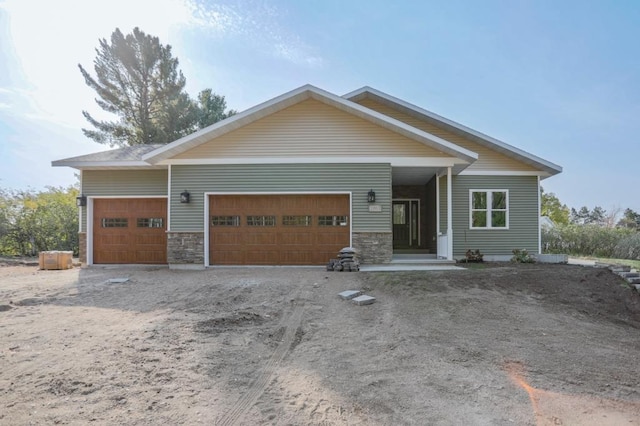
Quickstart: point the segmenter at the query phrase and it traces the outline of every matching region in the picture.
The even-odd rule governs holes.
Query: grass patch
[[[589,260],[593,260],[598,262],[615,264],[626,265],[630,266],[633,268],[640,269],[640,260],[620,259],[603,258],[591,257],[576,257],[576,258]]]

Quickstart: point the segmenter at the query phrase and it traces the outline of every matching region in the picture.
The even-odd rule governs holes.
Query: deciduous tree
[[[560,202],[557,196],[553,193],[545,193],[541,187],[541,215],[549,217],[555,224],[568,224],[570,212],[568,207]]]

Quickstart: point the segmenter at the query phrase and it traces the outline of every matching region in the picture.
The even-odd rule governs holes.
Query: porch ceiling
[[[438,170],[437,168],[419,167],[393,167],[392,172],[392,185],[424,185],[435,175]]]

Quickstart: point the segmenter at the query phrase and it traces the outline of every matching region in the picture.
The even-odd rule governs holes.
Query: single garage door
[[[210,195],[210,228],[210,265],[325,265],[331,258],[335,258],[340,249],[350,244],[349,195],[288,195]]]
[[[143,198],[139,199],[95,199],[93,203],[93,263],[98,264],[166,264],[167,239],[166,232],[167,200],[163,198]]]

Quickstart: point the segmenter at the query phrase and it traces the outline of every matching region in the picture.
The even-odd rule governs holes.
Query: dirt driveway
[[[230,268],[202,271],[132,268],[39,271],[34,267],[0,267],[0,425],[45,424],[89,424],[349,425],[458,424],[489,425],[640,425],[640,298],[609,271],[583,267],[497,264],[460,271],[385,273],[339,273],[300,268]],[[360,306],[338,299],[337,292],[353,289],[362,290],[378,299],[374,305]],[[126,283],[107,283],[108,278],[129,277]]]

